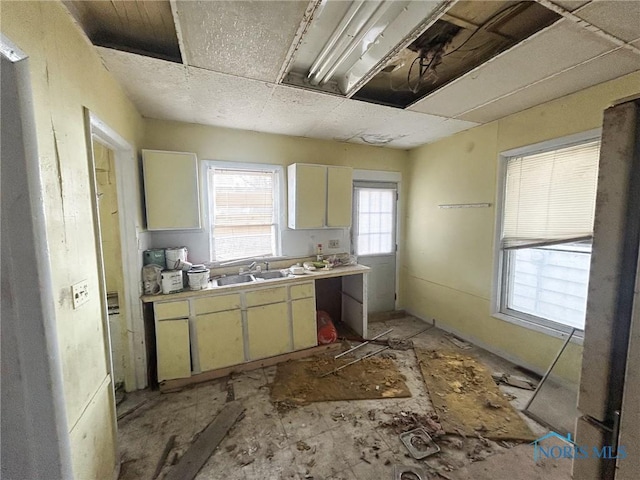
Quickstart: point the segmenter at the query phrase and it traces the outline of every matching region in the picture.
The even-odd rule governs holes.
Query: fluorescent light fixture
[[[335,1],[325,1],[292,51],[294,56],[284,82],[350,96],[378,71],[399,51],[418,36],[452,5],[453,0],[430,1],[426,0],[360,0],[351,2]]]

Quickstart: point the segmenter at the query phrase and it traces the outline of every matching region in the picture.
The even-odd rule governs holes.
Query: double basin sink
[[[289,275],[279,270],[273,270],[275,271],[270,271],[250,273],[245,273],[237,275],[226,276],[213,280],[214,285],[219,286],[223,286],[247,283],[257,282],[265,280],[277,279],[286,277]]]

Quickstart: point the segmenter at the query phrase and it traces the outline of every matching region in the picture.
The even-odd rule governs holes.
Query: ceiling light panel
[[[293,61],[283,83],[318,89],[343,95],[350,95],[360,86],[360,82],[388,56],[398,45],[411,41],[416,29],[426,28],[431,17],[442,12],[442,6],[451,3],[440,1],[400,1],[383,0],[379,1],[354,1],[350,2],[324,1],[317,10],[311,23],[295,51]]]

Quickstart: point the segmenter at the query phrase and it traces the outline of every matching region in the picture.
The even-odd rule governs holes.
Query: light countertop
[[[351,266],[342,266],[329,269],[324,269],[312,271],[308,271],[304,274],[266,280],[222,286],[217,286],[214,282],[210,281],[207,288],[200,290],[191,290],[187,289],[181,292],[168,294],[144,295],[140,297],[143,303],[178,300],[210,295],[215,294],[231,293],[244,290],[270,286],[275,287],[279,285],[294,283],[299,283],[319,279],[369,273],[370,268],[362,265],[355,265]]]

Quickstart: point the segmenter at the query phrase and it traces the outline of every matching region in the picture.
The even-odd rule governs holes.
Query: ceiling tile
[[[615,1],[595,1],[586,6],[578,11],[576,15],[592,24],[613,35],[625,41],[629,42],[640,38],[640,1],[636,0],[619,0]]]
[[[296,1],[177,1],[177,12],[188,64],[215,71],[255,79],[275,82],[308,5],[308,0]]]
[[[409,109],[415,111],[450,117],[454,117],[494,99],[501,97],[542,79],[608,51],[615,47],[608,41],[567,20],[561,20],[555,24],[527,39],[414,104]]]
[[[347,99],[336,108],[332,115],[324,117],[310,130],[306,132],[306,136],[342,141],[346,141],[355,137],[373,127],[381,123],[392,124],[395,119],[401,114],[402,110],[355,100]]]
[[[584,5],[588,4],[591,0],[553,0],[553,3],[564,8],[569,11],[573,11]]]
[[[193,121],[197,123],[249,130],[255,130],[257,113],[264,109],[275,88],[274,84],[219,73],[193,67],[188,67],[188,82],[190,97],[190,108],[193,115]]]
[[[519,91],[513,94],[472,111],[462,116],[461,119],[483,123],[489,122],[577,91],[621,76],[635,71],[640,70],[639,57],[630,51],[619,49],[560,74]]]
[[[311,129],[324,118],[333,114],[332,112],[345,100],[340,97],[318,93],[307,90],[282,85],[278,85],[261,112],[257,114],[255,130],[301,136]]]
[[[130,98],[143,116],[154,118],[168,118],[173,116],[176,120],[189,121],[189,110],[183,107],[191,104],[187,79],[187,69],[184,65],[106,48],[96,47],[106,66],[123,87]]]

